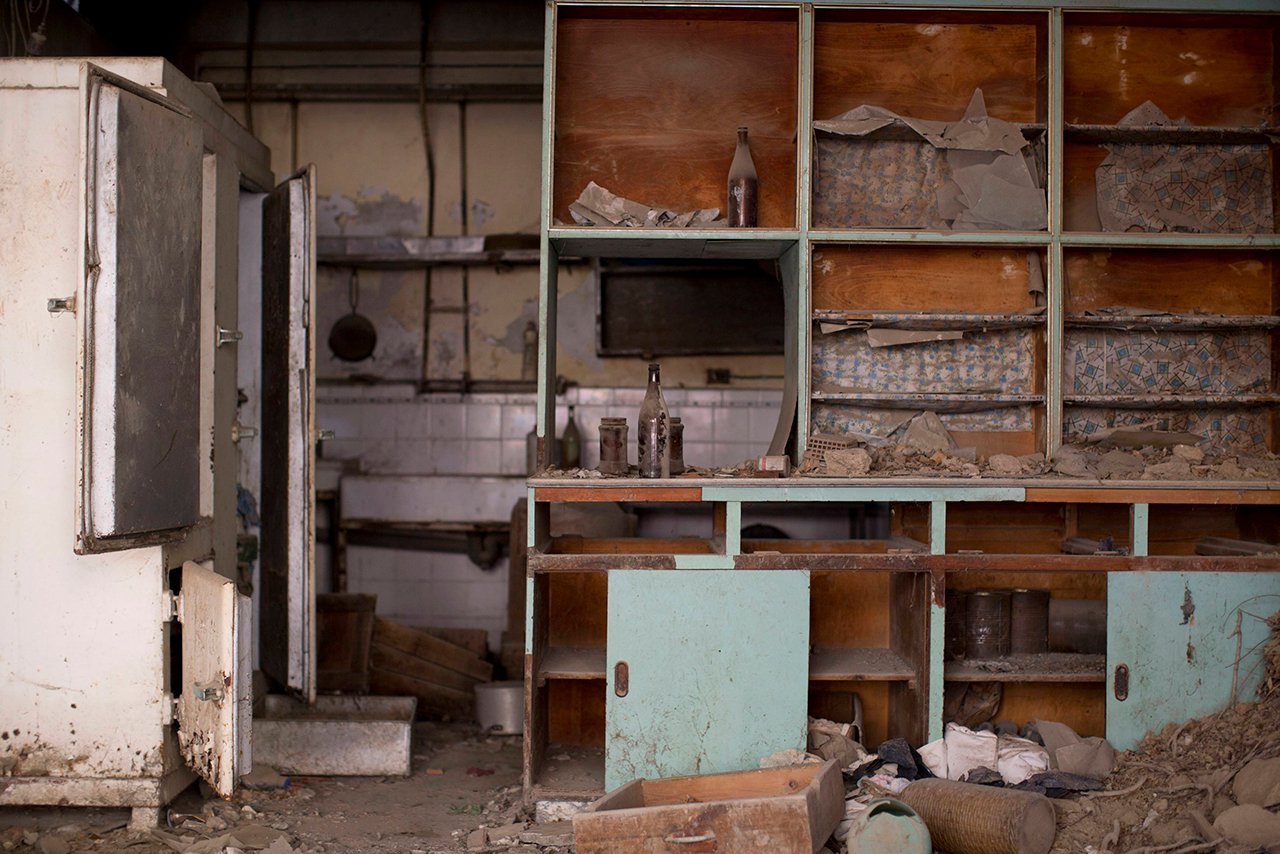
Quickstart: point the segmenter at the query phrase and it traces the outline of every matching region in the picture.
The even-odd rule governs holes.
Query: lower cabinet
[[[713,773],[757,767],[760,759],[777,751],[805,748],[808,702],[809,572],[801,571],[673,570],[617,570],[609,572],[606,682],[605,787],[607,791],[632,779]]]

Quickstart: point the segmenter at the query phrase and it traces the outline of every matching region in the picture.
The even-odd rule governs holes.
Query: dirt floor
[[[510,824],[520,811],[521,739],[477,736],[473,725],[421,723],[414,727],[413,776],[370,778],[292,778],[287,789],[241,790],[231,802],[203,796],[199,787],[188,788],[165,812],[166,826],[147,834],[128,829],[129,810],[57,808],[0,808],[0,850],[46,854],[66,852],[100,852],[220,854],[226,850],[265,851],[270,854],[352,852],[437,854],[469,851],[564,852],[564,846],[521,843],[517,833],[508,842],[483,842],[472,834],[482,824],[495,828]],[[570,824],[526,828],[519,832],[542,843],[572,834]]]

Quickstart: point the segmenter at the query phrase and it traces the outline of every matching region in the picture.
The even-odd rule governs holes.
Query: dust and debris
[[[1178,724],[1172,722],[1159,733],[1149,734],[1136,750],[1120,754],[1103,792],[1054,802],[1058,809],[1058,835],[1052,852],[1152,851],[1167,850],[1240,853],[1280,849],[1280,819],[1266,807],[1280,805],[1280,615],[1279,611],[1268,619],[1272,634],[1263,652],[1266,670],[1257,702],[1235,704],[1216,714]]]

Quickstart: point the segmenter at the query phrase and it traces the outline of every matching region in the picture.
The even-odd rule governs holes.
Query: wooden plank
[[[606,678],[606,653],[603,645],[590,647],[552,647],[547,649],[538,675],[539,679],[593,679],[602,680]]]
[[[798,77],[798,16],[793,10],[788,19],[737,10],[722,10],[713,17],[691,12],[649,13],[645,10],[611,10],[608,17],[563,17],[556,35],[553,215],[569,224],[568,206],[591,181],[632,200],[688,211],[698,207],[726,207],[726,177],[734,151],[737,126],[747,126],[759,182],[759,227],[794,228],[796,212],[796,129]]]
[[[474,706],[474,698],[472,692],[447,687],[409,676],[372,667],[370,671],[370,681],[371,691],[376,694],[394,696],[415,696],[418,700],[418,717],[428,714],[470,714]]]
[[[397,674],[413,678],[417,680],[468,693],[479,680],[467,676],[405,652],[374,642],[371,652],[371,667],[386,673]]]
[[[607,622],[608,576],[600,573],[555,574],[549,581],[548,594],[548,650],[558,647],[591,647],[603,649],[605,645]]]
[[[1064,653],[1044,653],[1046,654],[1012,656],[992,661],[980,661],[970,660],[946,662],[944,666],[945,680],[954,682],[1053,683],[1103,683],[1107,680],[1105,655],[1087,655]]]
[[[1063,222],[1065,231],[1101,232],[1101,224],[1097,206],[1096,181],[1096,170],[1107,154],[1107,150],[1099,145],[1067,142],[1063,147],[1064,156],[1063,167]]]
[[[887,649],[890,645],[889,626],[889,575],[885,573],[832,573],[816,572],[810,574],[810,642],[813,647],[824,649],[877,648]]]
[[[317,689],[321,691],[367,692],[369,687],[368,670],[376,596],[365,594],[320,594],[316,596],[317,640]]]
[[[1182,314],[1201,313],[1236,315],[1269,315],[1277,309],[1273,304],[1273,252],[1230,250],[1069,249],[1064,254],[1066,274],[1066,312],[1075,313],[1111,306],[1130,306]],[[1151,275],[1156,268],[1160,275]]]
[[[1006,683],[1002,692],[1001,703],[994,716],[995,720],[1012,720],[1020,722],[1037,719],[1058,721],[1066,724],[1083,737],[1106,736],[1106,684],[1088,683]]]
[[[979,313],[1011,313],[1035,307],[1028,290],[1029,275],[1026,249],[967,247],[927,247],[886,245],[870,247],[819,245],[814,249],[812,268],[812,306],[813,310],[906,311],[945,311]]]
[[[438,627],[426,626],[421,629],[437,638],[467,650],[477,657],[483,659],[488,653],[488,631],[481,628],[449,627]]]
[[[573,745],[603,746],[605,738],[605,680],[552,680],[546,684],[548,731],[548,742]]]
[[[598,486],[584,487],[539,487],[535,489],[535,501],[540,503],[545,502],[625,502],[701,502],[702,491],[700,486],[684,487],[650,487],[642,486],[614,487],[603,484]]]
[[[380,617],[375,618],[373,640],[374,644],[406,653],[477,680],[486,681],[492,678],[492,665],[477,658],[471,651],[443,640],[423,630],[407,626]]]
[[[814,650],[810,657],[809,674],[810,681],[907,681],[915,679],[917,674],[910,664],[899,654],[888,648],[825,648]]]
[[[929,12],[930,20],[889,21],[879,20],[849,21],[821,12],[814,32],[814,119],[828,119],[862,104],[878,105],[907,116],[943,120],[960,120],[976,88],[982,88],[990,115],[1015,122],[1035,123],[1048,105],[1039,103],[1037,47],[1045,42],[1034,24],[1010,23],[1007,17],[969,24],[946,20],[945,13]],[[911,13],[894,13],[895,17],[905,17]]]
[[[1065,86],[1065,122],[1112,124],[1150,98],[1171,118],[1186,118],[1191,124],[1206,126],[1258,126],[1272,121],[1275,18],[1221,18],[1212,25],[1202,19],[1177,27],[1177,15],[1154,19],[1150,16],[1135,17],[1109,26],[1101,23],[1068,23],[1064,48]],[[1161,19],[1167,26],[1142,26]]]
[[[710,540],[689,537],[679,538],[623,538],[564,536],[553,538],[551,546],[553,553],[572,554],[622,554],[645,555],[707,554],[715,553]]]
[[[1280,489],[1214,488],[1209,489],[1192,486],[1170,486],[1162,488],[1143,489],[1139,488],[1109,488],[1027,487],[1025,495],[1026,502],[1050,502],[1180,504],[1228,505],[1245,504],[1272,505],[1280,504]]]
[[[890,648],[901,657],[914,676],[910,681],[891,684],[889,691],[889,734],[894,737],[904,737],[913,744],[925,742],[928,737],[929,723],[928,700],[929,695],[931,643],[930,639],[933,580],[928,573],[905,574],[899,573],[890,576],[890,623],[889,630]]]

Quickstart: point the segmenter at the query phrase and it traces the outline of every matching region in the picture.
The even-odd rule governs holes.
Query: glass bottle
[[[748,131],[747,127],[738,127],[737,132],[737,145],[728,175],[728,191],[727,214],[729,227],[755,227],[757,223],[757,175],[751,155],[747,137]]]
[[[568,410],[567,422],[560,441],[561,465],[566,470],[580,467],[581,459],[581,434],[575,420],[575,405],[569,405]]]
[[[652,362],[649,366],[648,388],[640,409],[638,423],[638,454],[639,476],[643,478],[665,478],[670,476],[670,462],[668,440],[669,429],[668,412],[660,387],[660,365]]]

